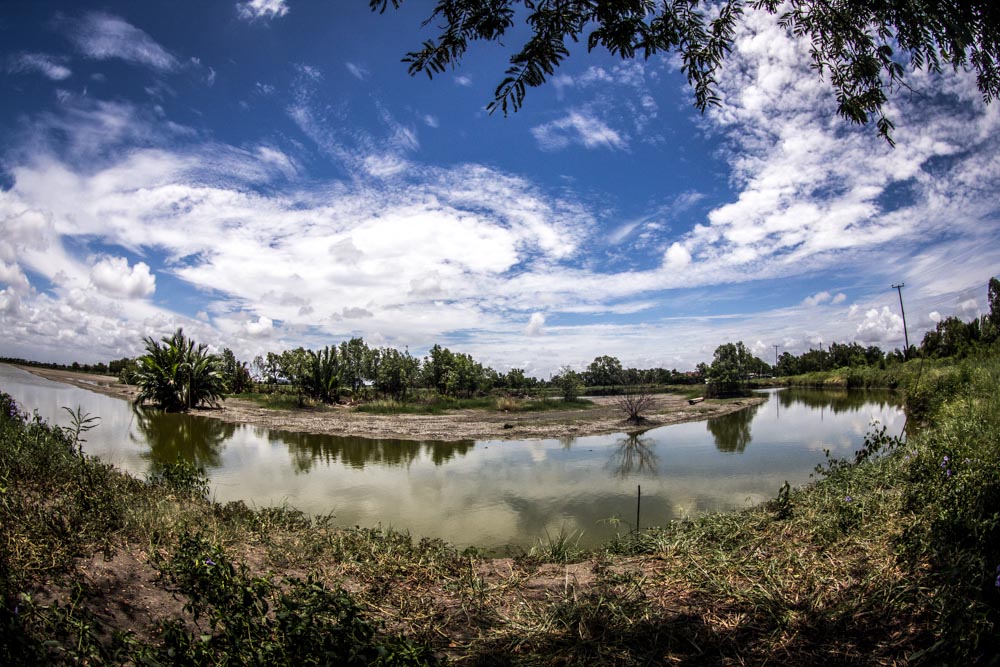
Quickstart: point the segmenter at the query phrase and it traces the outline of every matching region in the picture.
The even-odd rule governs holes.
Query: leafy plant
[[[80,435],[94,428],[99,424],[100,418],[89,413],[83,413],[81,407],[78,405],[75,411],[64,405],[62,409],[69,413],[71,421],[71,426],[63,429],[66,434],[72,438],[73,444],[79,454],[82,454],[82,443],[87,441]]]
[[[159,343],[148,336],[145,340],[146,354],[138,358],[139,369],[134,380],[140,391],[135,400],[137,404],[149,402],[169,411],[187,410],[205,404],[215,405],[225,392],[223,376],[218,358],[207,352],[207,345],[201,344],[196,346],[195,342],[184,335],[182,329],[178,329],[170,338],[164,337]]]
[[[382,632],[378,626],[367,620],[351,596],[345,590],[330,590],[312,577],[302,580],[291,577],[280,587],[267,578],[250,576],[244,565],[233,562],[221,547],[211,543],[198,534],[183,534],[171,559],[157,563],[162,575],[176,591],[188,598],[184,608],[196,622],[204,618],[208,625],[204,630],[193,628],[179,619],[165,623],[161,628],[162,646],[143,648],[140,659],[171,664],[206,665],[231,664],[270,666],[337,665],[381,665],[422,666],[439,664],[432,653],[401,638]]]
[[[209,490],[209,480],[203,468],[189,461],[178,456],[175,462],[163,464],[159,473],[150,477],[150,482],[164,487],[179,495],[200,498],[207,497]]]

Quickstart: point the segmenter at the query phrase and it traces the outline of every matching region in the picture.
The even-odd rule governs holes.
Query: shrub
[[[161,339],[162,344],[149,337],[145,338],[146,354],[138,358],[139,369],[136,374],[135,381],[140,390],[135,400],[137,404],[149,402],[169,411],[182,411],[204,404],[215,405],[224,393],[224,380],[217,357],[208,353],[205,344],[196,346],[194,341],[184,336],[182,329],[178,329],[172,337]]]

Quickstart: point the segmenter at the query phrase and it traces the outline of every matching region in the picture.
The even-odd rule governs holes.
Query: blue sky
[[[773,359],[774,345],[796,353],[835,341],[901,347],[904,335],[894,283],[902,283],[911,342],[945,316],[975,317],[985,306],[986,282],[1000,267],[1000,111],[983,105],[971,74],[909,72],[910,89],[891,100],[897,148],[835,117],[831,88],[807,67],[807,46],[790,39],[769,16],[749,12],[718,83],[723,105],[700,115],[672,57],[625,61],[579,47],[546,87],[530,90],[523,110],[506,118],[484,112],[506,67],[507,50],[495,44],[474,45],[460,68],[430,79],[409,76],[401,58],[431,34],[421,31],[426,2],[378,16],[363,1],[253,0],[249,2],[13,2],[0,8],[0,355],[88,363],[137,354],[145,336],[160,337],[180,326],[202,343],[231,348],[243,358],[302,345],[315,348],[360,334],[371,344],[404,347],[419,355],[438,342],[503,370],[517,366],[544,377],[565,363],[581,368],[597,355],[615,354],[627,365],[690,369],[723,342],[742,340],[764,359]]]

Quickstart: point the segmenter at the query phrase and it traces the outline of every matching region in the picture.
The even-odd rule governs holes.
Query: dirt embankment
[[[499,440],[575,437],[641,430],[677,423],[700,420],[731,413],[766,400],[762,397],[705,401],[691,406],[684,397],[670,394],[656,395],[643,424],[638,426],[627,422],[617,408],[613,397],[592,397],[593,408],[525,413],[478,410],[458,410],[440,415],[377,415],[361,413],[344,406],[321,407],[298,410],[276,410],[264,408],[251,401],[231,398],[224,401],[219,408],[192,410],[193,414],[235,423],[254,425],[274,430],[378,438],[449,441],[494,439]],[[134,398],[137,389],[117,383],[117,378],[66,371],[23,367],[39,376],[127,400]]]

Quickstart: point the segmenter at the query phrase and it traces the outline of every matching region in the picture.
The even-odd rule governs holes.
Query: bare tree
[[[615,402],[616,407],[625,415],[628,422],[634,424],[643,424],[646,420],[642,413],[648,412],[654,402],[653,395],[642,389],[636,386],[632,386],[626,388],[623,394],[616,397]]]

